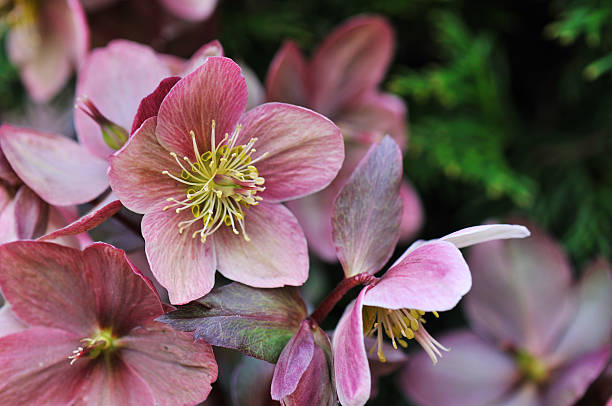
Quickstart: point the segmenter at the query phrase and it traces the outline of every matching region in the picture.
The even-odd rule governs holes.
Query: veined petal
[[[453,244],[458,248],[462,248],[490,241],[504,239],[524,238],[530,236],[530,232],[528,228],[521,225],[499,224],[488,224],[477,226],[469,227],[452,233],[440,238],[440,240],[447,241]]]
[[[160,0],[166,9],[178,17],[191,21],[201,21],[206,19],[213,13],[217,3],[217,0]]]
[[[108,187],[107,170],[107,162],[90,154],[82,147],[74,141],[60,135],[48,134],[29,129],[15,127],[5,124],[0,129],[0,145],[12,167],[22,180],[44,200],[51,204],[63,206],[83,203],[91,200],[96,197]]]
[[[224,56],[223,48],[220,42],[215,40],[204,45],[193,54],[184,64],[181,70],[180,75],[185,76],[193,72],[206,61],[209,57],[214,56]]]
[[[268,101],[288,103],[303,106],[307,106],[309,102],[308,92],[306,80],[307,70],[306,62],[301,52],[296,44],[292,41],[286,41],[277,52],[269,67],[266,79],[266,97]]]
[[[15,196],[14,209],[16,223],[17,239],[34,239],[43,234],[47,228],[49,220],[49,205],[38,197],[31,189],[24,185],[20,187]]]
[[[179,233],[178,222],[193,219],[191,212],[176,213],[171,210],[166,211],[156,210],[145,214],[142,221],[142,231],[145,242],[145,250],[154,276],[168,291],[171,304],[183,304],[201,297],[208,293],[213,288],[216,263],[212,238],[217,238],[216,234],[210,237],[206,243],[202,243],[199,237],[192,238],[192,232],[188,229],[181,234]]]
[[[364,340],[363,323],[362,317],[363,299],[369,288],[365,287],[360,293],[355,301],[348,305],[337,326],[332,341],[332,350],[337,392],[340,403],[344,406],[360,406],[365,404],[370,397],[371,379]]]
[[[177,76],[172,76],[162,80],[154,91],[141,100],[132,124],[130,134],[133,134],[143,123],[146,120],[157,115],[162,102],[165,97],[171,89],[181,78]]]
[[[248,95],[245,79],[241,74],[239,66],[229,58],[221,57],[209,57],[201,66],[178,82],[171,90],[162,103],[158,114],[157,137],[160,144],[168,150],[190,158],[194,158],[194,152],[191,131],[195,133],[199,150],[206,151],[210,148],[211,126],[214,119],[216,126],[216,138],[219,142],[226,133],[232,134],[236,125],[246,106]]]
[[[315,112],[301,107],[279,103],[267,103],[251,110],[241,118],[242,128],[237,144],[245,144],[252,138],[257,138],[255,145],[257,152],[253,155],[254,159],[268,154],[255,164],[260,174],[265,180],[266,190],[260,194],[266,202],[276,202],[293,199],[318,191],[329,185],[340,169],[344,156],[344,144],[340,131],[330,120]]]
[[[312,107],[323,114],[332,115],[343,105],[353,100],[356,96],[377,86],[386,71],[392,55],[394,45],[392,29],[386,20],[379,17],[361,16],[349,20],[329,35],[321,46],[315,53],[312,61],[309,80],[314,84],[312,98]]]
[[[21,182],[16,173],[13,170],[10,164],[7,160],[3,153],[0,147],[0,179],[6,182],[11,185],[15,185]]]
[[[386,272],[378,283],[368,291],[363,300],[364,305],[374,306],[392,309],[408,308],[426,311],[441,311],[448,310],[454,307],[464,294],[468,292],[471,286],[471,278],[469,269],[459,250],[450,243],[442,241],[431,241],[417,248]]]

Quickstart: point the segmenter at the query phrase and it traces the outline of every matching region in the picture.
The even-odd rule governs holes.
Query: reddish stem
[[[379,278],[367,273],[362,273],[346,279],[342,280],[337,286],[320,304],[313,312],[310,316],[310,318],[320,325],[329,313],[342,297],[350,290],[359,285],[369,285]]]

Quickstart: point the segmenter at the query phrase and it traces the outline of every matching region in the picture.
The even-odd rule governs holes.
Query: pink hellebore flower
[[[0,23],[7,23],[10,29],[7,40],[7,50],[10,61],[19,68],[21,78],[32,99],[37,102],[47,102],[65,85],[73,69],[79,66],[87,53],[89,45],[89,31],[83,10],[78,0],[9,0],[0,2]]]
[[[229,278],[256,287],[276,287],[301,284],[307,279],[308,263],[306,242],[297,220],[280,202],[300,197],[326,187],[336,174],[343,160],[343,143],[339,129],[325,117],[304,108],[278,103],[265,104],[244,113],[247,97],[247,88],[238,66],[227,57],[209,57],[203,65],[176,83],[172,89],[158,89],[165,95],[157,112],[145,120],[122,149],[110,158],[110,182],[113,190],[125,206],[144,215],[142,226],[147,255],[154,276],[168,289],[171,303],[185,303],[203,296],[213,288],[215,268]]]
[[[436,240],[414,243],[380,279],[362,289],[356,300],[349,304],[338,324],[333,336],[332,347],[336,384],[340,403],[344,406],[364,405],[370,396],[371,378],[364,336],[377,336],[371,351],[376,349],[380,362],[386,362],[383,339],[385,334],[391,340],[394,348],[407,346],[410,339],[415,339],[435,364],[441,350],[449,351],[431,336],[424,327],[426,313],[431,312],[438,318],[437,311],[451,310],[471,287],[470,271],[458,248],[492,239],[505,238],[523,238],[530,234],[524,226],[496,224],[464,229]],[[357,167],[336,198],[332,220],[333,236],[338,256],[347,278],[364,273],[374,274],[381,269],[391,256],[399,236],[399,223],[395,220],[401,213],[401,200],[399,192],[402,170],[400,149],[388,136],[377,145],[373,145]]]
[[[469,262],[473,277],[473,287],[466,299],[466,314],[475,332],[462,330],[449,334],[443,341],[452,348],[452,352],[434,368],[420,353],[408,363],[401,379],[405,394],[422,406],[462,405],[565,406],[573,405],[601,372],[609,359],[612,322],[609,313],[612,306],[612,289],[609,264],[602,260],[591,264],[578,284],[573,284],[569,262],[560,247],[541,230],[530,226],[534,237],[523,241],[494,241],[473,248],[469,254]]]
[[[329,221],[335,197],[371,144],[378,141],[388,133],[402,147],[406,144],[407,130],[405,126],[406,108],[403,101],[393,95],[379,92],[378,87],[392,58],[394,43],[392,29],[386,20],[380,17],[360,16],[349,20],[330,34],[315,52],[311,61],[307,62],[294,42],[286,42],[278,52],[271,64],[267,75],[266,88],[268,101],[279,101],[308,107],[332,119],[341,129],[345,139],[346,157],[344,164],[337,177],[327,189],[289,204],[304,229],[310,246],[319,257],[332,262],[336,259]],[[404,181],[400,189],[404,208],[401,220],[401,240],[411,238],[421,226],[423,214],[420,200],[409,182]]]
[[[206,398],[217,375],[217,367],[210,344],[200,341],[194,343],[190,335],[176,331],[153,320],[163,313],[163,307],[151,284],[129,262],[124,252],[104,243],[96,243],[82,251],[44,242],[19,241],[0,246],[0,287],[11,307],[0,310],[0,405],[31,404],[62,405],[72,404],[93,405],[176,405],[195,404]]]

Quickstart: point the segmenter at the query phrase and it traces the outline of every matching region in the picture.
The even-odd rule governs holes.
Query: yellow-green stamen
[[[516,361],[520,370],[521,370],[526,378],[531,381],[539,384],[545,382],[549,376],[549,368],[543,361],[523,350],[519,350],[516,355]]]
[[[100,354],[109,352],[115,349],[115,338],[110,329],[98,329],[92,336],[81,340],[83,344],[73,351],[73,354],[68,357],[72,366],[77,360],[87,356],[91,359],[97,358]]]

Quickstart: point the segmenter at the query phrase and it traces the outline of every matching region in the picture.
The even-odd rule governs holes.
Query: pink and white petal
[[[0,309],[0,337],[15,333],[20,332],[28,328],[28,326],[17,317],[11,309],[9,304],[4,304]]]
[[[93,244],[85,249],[82,255],[82,271],[89,285],[91,294],[95,300],[98,323],[103,326],[112,326],[114,333],[119,336],[125,335],[133,328],[146,323],[163,313],[162,304],[151,282],[143,277],[141,273],[130,263],[124,251],[105,243],[98,242]]]
[[[363,299],[369,287],[362,289],[356,300],[347,306],[336,328],[332,341],[333,364],[334,368],[337,392],[340,403],[344,406],[360,406],[365,404],[370,397],[371,379],[364,340],[362,315]]]
[[[305,106],[309,105],[309,98],[307,84],[307,67],[306,62],[302,54],[297,45],[292,41],[286,41],[277,52],[269,67],[266,79],[266,99],[269,101],[281,102]]]
[[[46,405],[63,405],[72,404],[71,400],[82,390],[81,386],[87,381],[86,373],[89,369],[88,359],[71,366],[68,357],[79,345],[82,337],[63,330],[41,327],[33,327],[26,330],[0,338],[0,366],[0,404],[7,405],[23,405],[27,404]]]
[[[340,261],[347,278],[360,273],[377,273],[391,257],[399,237],[402,202],[400,198],[400,186],[402,175],[402,157],[400,149],[390,137],[386,136],[380,143],[373,144],[344,185],[335,200],[331,219],[332,229],[332,237]]]
[[[301,107],[279,103],[267,103],[251,110],[244,115],[241,120],[243,127],[237,144],[246,144],[251,138],[256,138],[254,160],[266,154],[262,159],[255,164],[260,174],[265,180],[266,190],[260,194],[267,202],[276,202],[298,198],[320,190],[327,186],[338,173],[344,158],[344,143],[339,129],[330,120],[315,112]]]
[[[189,58],[183,65],[180,72],[180,76],[186,76],[194,71],[206,61],[208,57],[215,56],[224,56],[223,48],[220,42],[215,40],[204,45]]]
[[[89,54],[79,72],[76,90],[76,97],[86,97],[93,102],[103,115],[116,124],[127,130],[130,129],[141,99],[151,93],[163,78],[171,76],[170,70],[150,47],[124,40],[114,40],[105,47],[94,50]],[[82,111],[76,108],[75,113],[75,125],[79,141],[92,153],[102,158],[108,158],[114,151],[104,142],[99,125]]]
[[[611,268],[609,263],[604,259],[600,259],[589,266],[576,288],[577,300],[575,312],[571,318],[571,322],[563,332],[559,342],[550,356],[556,360],[567,360],[598,349],[611,344],[612,337],[612,317],[607,317],[612,305],[612,297]]]
[[[439,340],[451,349],[434,365],[424,351],[417,351],[407,363],[399,379],[399,386],[403,393],[416,404],[422,406],[474,406],[495,405],[518,381],[520,375],[512,358],[468,330],[461,330],[442,337]]]
[[[528,239],[498,240],[477,245],[471,249],[468,257],[473,279],[473,289],[466,299],[466,314],[476,330],[499,341],[508,342],[537,356],[547,354],[563,329],[567,327],[574,310],[574,304],[571,286],[571,272],[569,263],[561,247],[539,228],[530,225],[532,236]]]
[[[145,242],[145,248],[147,256],[153,275],[168,291],[170,302],[174,304],[183,304],[199,298],[208,293],[213,288],[216,263],[212,237],[205,243],[201,243],[200,237],[192,238],[192,232],[199,228],[195,225],[179,234],[178,222],[194,219],[190,211],[178,213],[171,210],[166,211],[156,210],[145,214],[142,221],[142,231]]]
[[[211,345],[203,341],[194,342],[193,335],[176,331],[161,323],[152,322],[140,328],[134,329],[130,334],[120,339],[121,357],[147,384],[154,396],[156,405],[165,406],[180,404],[196,404],[206,399],[211,389],[211,384],[217,379],[217,366]]]
[[[21,240],[28,239],[35,239],[45,233],[49,219],[49,205],[38,197],[31,189],[24,185],[20,187],[15,196],[14,210],[16,222],[17,238]]]
[[[404,179],[401,184],[400,189],[400,197],[403,203],[403,210],[400,225],[400,240],[405,242],[411,240],[420,229],[422,227],[424,220],[424,210],[421,200],[413,186],[408,180]]]
[[[469,227],[452,233],[440,238],[440,240],[447,241],[453,244],[458,248],[462,248],[490,241],[506,239],[525,238],[530,236],[531,234],[528,228],[522,225],[500,224],[488,224],[485,225]]]
[[[29,129],[15,127],[5,124],[0,129],[0,146],[12,167],[22,180],[44,200],[50,204],[63,206],[84,203],[95,198],[108,187],[107,170],[107,162],[90,154],[81,146],[71,139],[58,135],[45,133]]]
[[[162,80],[154,91],[142,99],[138,107],[131,129],[130,134],[133,134],[144,122],[146,120],[157,115],[162,102],[165,97],[171,89],[181,78],[177,76],[172,76]]]
[[[245,214],[245,228],[250,241],[246,241],[243,235],[235,235],[230,227],[222,226],[214,235],[215,250],[217,255],[218,269],[225,277],[254,287],[269,288],[287,285],[298,286],[303,284],[308,276],[308,260],[306,239],[296,219],[288,209],[280,204],[270,204],[264,202],[249,209]]]
[[[380,83],[389,64],[394,46],[393,34],[392,29],[387,21],[380,17],[360,16],[349,20],[329,35],[319,49],[314,54],[309,73],[309,80],[313,83],[312,106],[315,110],[327,115],[333,115],[361,94],[374,88]]]
[[[610,357],[610,347],[604,347],[583,355],[564,366],[562,370],[558,372],[546,390],[545,397],[545,406],[569,406],[574,405],[576,401],[582,397],[593,381],[598,377],[605,367]]]
[[[217,4],[217,0],[160,0],[166,9],[178,17],[190,21],[201,21],[207,19],[214,11]]]
[[[452,309],[469,290],[472,282],[469,269],[463,257],[458,249],[450,243],[442,241],[431,241],[417,248],[386,272],[377,284],[368,291],[364,298],[364,305],[374,306],[392,309],[406,308],[427,311],[442,311]]]
[[[165,148],[182,156],[194,157],[194,152],[191,131],[195,133],[198,146],[200,152],[209,150],[213,119],[216,125],[216,138],[219,142],[226,133],[232,134],[239,119],[244,111],[248,97],[248,93],[246,83],[238,65],[229,58],[221,57],[209,57],[201,66],[178,82],[171,90],[162,103],[158,114],[157,137],[160,144]]]
[[[82,271],[82,258],[81,251],[51,243],[32,241],[17,241],[0,246],[0,287],[3,294],[17,316],[29,325],[50,327],[63,329],[85,337],[97,326],[95,302],[89,286]]]
[[[279,401],[295,392],[304,373],[312,361],[315,347],[314,342],[314,337],[310,327],[310,320],[303,320],[297,331],[284,348],[280,355],[275,367],[271,385],[271,398]]]
[[[160,210],[169,204],[167,200],[170,196],[182,201],[186,195],[186,187],[162,172],[167,171],[180,176],[180,168],[174,158],[157,141],[155,132],[156,124],[156,117],[151,117],[145,121],[122,148],[109,159],[110,168],[109,173],[109,179],[112,190],[127,208],[138,213]]]

